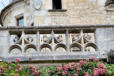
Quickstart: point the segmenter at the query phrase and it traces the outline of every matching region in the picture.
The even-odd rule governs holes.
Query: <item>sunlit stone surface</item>
[[[112,48],[113,51],[114,47],[114,8],[114,4],[109,2],[105,0],[63,0],[61,1],[62,5],[61,9],[57,9],[53,8],[53,4],[52,0],[12,0],[10,4],[1,12],[0,21],[2,27],[0,27],[0,55],[2,60],[14,60],[17,58],[21,58],[23,62],[24,61],[31,60],[35,61],[42,60],[70,60],[81,59],[90,58],[91,56],[95,56],[99,58],[103,58],[107,59],[108,58],[108,54]],[[24,26],[19,26],[17,25],[21,24]]]

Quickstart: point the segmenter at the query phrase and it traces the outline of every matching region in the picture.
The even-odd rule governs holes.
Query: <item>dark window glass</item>
[[[25,18],[21,17],[17,19],[17,26],[24,26],[24,19]]]
[[[62,5],[61,0],[53,0],[53,9],[62,9]]]
[[[114,2],[114,0],[107,0],[107,2]]]

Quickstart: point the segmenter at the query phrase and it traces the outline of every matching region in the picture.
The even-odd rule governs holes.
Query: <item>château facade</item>
[[[17,58],[21,58],[22,61],[34,61],[63,60],[72,60],[90,58],[91,56],[95,56],[102,59],[107,59],[109,55],[110,51],[114,49],[114,0],[10,0],[11,3],[2,10],[0,16],[0,22],[2,26],[1,28],[0,26],[0,59],[3,60],[9,60],[13,61]]]

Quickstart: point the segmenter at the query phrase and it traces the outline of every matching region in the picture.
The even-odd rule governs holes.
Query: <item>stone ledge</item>
[[[6,61],[15,61],[17,57],[18,59],[19,58],[23,61],[51,61],[64,60],[75,60],[84,59],[91,58],[91,56],[93,56],[98,57],[102,59],[102,58],[105,59],[108,57],[104,56],[99,56],[99,54],[95,53],[97,54],[89,54],[83,55],[85,54],[71,55],[55,55],[41,56],[28,56],[30,57],[24,56],[18,57],[19,56],[14,57],[2,58],[0,58],[1,60]]]
[[[29,30],[33,29],[31,30],[42,29],[67,29],[78,28],[76,29],[83,28],[81,29],[87,28],[91,29],[94,28],[92,29],[97,28],[107,28],[114,27],[114,24],[106,24],[102,25],[101,24],[97,25],[61,25],[49,26],[45,25],[47,26],[31,26],[33,27],[29,26],[31,27],[27,26],[22,27],[12,26],[8,26],[4,27],[6,26],[0,27],[0,30],[3,30],[12,29],[10,30],[14,29],[18,30],[19,29],[29,29],[27,30],[31,29]]]
[[[64,9],[52,9],[48,10],[48,12],[66,12],[68,10]]]

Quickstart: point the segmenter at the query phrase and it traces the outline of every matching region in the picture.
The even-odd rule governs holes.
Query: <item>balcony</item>
[[[17,58],[21,58],[22,61],[36,61],[53,60],[69,60],[82,59],[89,58],[92,56],[94,56],[102,58],[106,58],[108,56],[101,55],[102,51],[99,51],[98,44],[99,44],[98,41],[97,36],[100,34],[97,29],[106,28],[108,27],[113,28],[113,26],[112,25],[108,26],[104,25],[95,26],[91,25],[92,26],[54,26],[32,27],[1,27],[0,30],[1,43],[3,43],[4,44],[0,44],[0,49],[3,49],[3,54],[1,54],[5,56],[1,56],[0,59],[5,60],[10,60],[12,61],[16,59]],[[102,35],[101,33],[100,37]],[[101,44],[100,46],[102,46]]]

